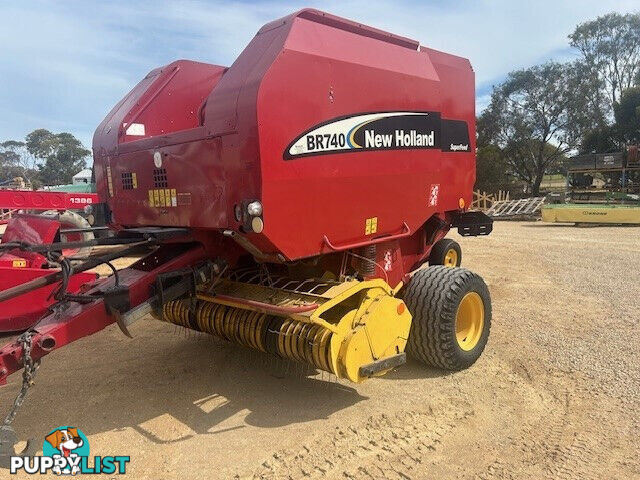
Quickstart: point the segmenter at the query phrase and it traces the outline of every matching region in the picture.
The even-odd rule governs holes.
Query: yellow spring
[[[288,318],[279,317],[205,301],[198,301],[192,310],[190,300],[174,300],[163,305],[163,320],[167,322],[202,332],[264,352],[275,354],[285,358],[309,364],[319,369],[334,373],[330,356],[330,344],[332,332],[321,325],[303,322]]]
[[[187,300],[175,300],[167,303],[163,305],[163,320],[181,326],[189,328],[189,310],[190,302]]]

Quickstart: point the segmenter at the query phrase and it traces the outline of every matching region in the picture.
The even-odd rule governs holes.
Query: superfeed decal
[[[377,112],[339,117],[319,124],[303,133],[290,143],[284,153],[284,158],[289,160],[307,156],[367,151],[411,149],[441,149],[442,129],[448,126],[438,112],[401,112]],[[442,148],[448,151],[468,151],[468,135],[465,122],[461,122],[465,127],[464,132],[457,128],[460,148],[450,149],[448,144]],[[451,140],[447,134],[447,141]]]

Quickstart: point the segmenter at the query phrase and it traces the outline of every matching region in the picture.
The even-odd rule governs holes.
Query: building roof
[[[92,174],[92,173],[91,169],[84,169],[82,170],[73,176],[74,180],[76,178],[91,178]]]

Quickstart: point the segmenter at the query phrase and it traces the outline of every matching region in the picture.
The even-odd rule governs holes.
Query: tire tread
[[[461,370],[473,364],[484,350],[490,329],[491,317],[491,305],[488,289],[480,276],[464,268],[454,268],[437,265],[418,270],[410,281],[405,292],[404,300],[413,316],[412,324],[407,345],[407,350],[409,354],[426,364],[448,370]],[[462,353],[457,344],[455,333],[455,317],[459,300],[467,291],[477,291],[482,297],[485,304],[485,321],[483,333],[479,343],[472,351],[472,356]]]

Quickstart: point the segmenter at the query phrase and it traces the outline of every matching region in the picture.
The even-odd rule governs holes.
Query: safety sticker
[[[377,232],[377,227],[378,219],[377,217],[374,217],[366,219],[365,226],[365,235],[368,235],[373,234]]]
[[[144,124],[136,123],[131,123],[127,128],[125,134],[131,136],[145,136],[145,126]]]
[[[109,195],[111,197],[115,196],[114,195],[113,184],[112,180],[111,167],[107,165],[106,169],[107,179],[107,183]]]
[[[432,184],[430,188],[429,200],[428,201],[428,206],[432,207],[438,205],[439,189],[440,185],[438,184]]]
[[[175,189],[170,189],[158,189],[148,190],[148,202],[150,207],[178,207],[178,195]]]
[[[191,205],[191,193],[178,193],[177,198],[177,205],[182,206],[187,206]]]
[[[393,268],[393,258],[392,253],[389,249],[385,252],[384,259],[384,270],[387,271],[391,271]]]

